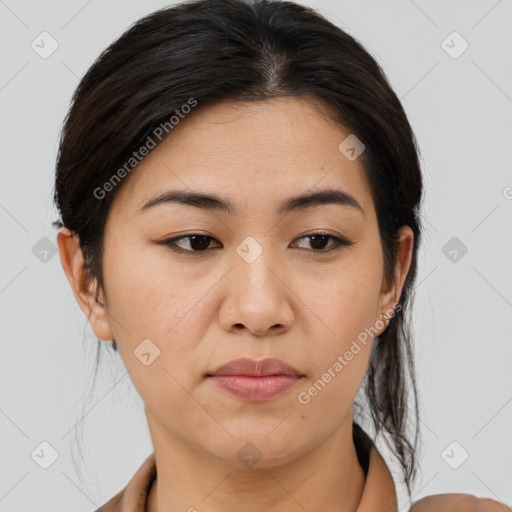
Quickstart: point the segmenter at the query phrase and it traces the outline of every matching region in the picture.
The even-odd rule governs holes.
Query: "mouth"
[[[207,375],[219,388],[240,399],[252,402],[261,402],[270,400],[281,395],[293,387],[299,380],[305,376],[292,366],[280,360],[271,358],[258,361],[245,358],[231,361],[221,366],[213,373]]]

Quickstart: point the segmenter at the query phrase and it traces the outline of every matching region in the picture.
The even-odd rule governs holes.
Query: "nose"
[[[228,332],[233,332],[246,328],[256,336],[264,336],[279,334],[290,330],[294,317],[293,306],[294,295],[290,287],[290,278],[289,273],[270,250],[260,250],[260,254],[254,259],[246,257],[242,247],[234,256],[233,267],[224,280],[224,292],[219,314],[221,326]],[[254,252],[254,245],[249,249]]]

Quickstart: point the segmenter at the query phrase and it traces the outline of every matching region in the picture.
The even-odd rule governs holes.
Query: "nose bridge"
[[[276,276],[278,264],[275,253],[265,241],[261,238],[258,240],[252,236],[248,236],[236,247],[236,256],[238,259],[235,266],[235,271],[237,274],[237,280],[242,286],[244,296],[263,294],[269,300],[275,296],[281,286]]]

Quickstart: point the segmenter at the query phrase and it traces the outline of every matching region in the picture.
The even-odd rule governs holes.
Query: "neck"
[[[164,510],[169,512],[188,511],[199,511],[218,512],[228,510],[243,510],[247,512],[297,512],[307,510],[329,510],[335,512],[356,512],[361,499],[366,477],[358,459],[352,436],[352,417],[348,416],[333,435],[312,451],[303,456],[285,464],[258,469],[258,465],[250,468],[236,466],[220,460],[205,452],[199,453],[193,448],[170,436],[156,419],[148,414],[148,422],[154,447],[157,470],[157,477],[150,491],[147,506],[147,512]]]

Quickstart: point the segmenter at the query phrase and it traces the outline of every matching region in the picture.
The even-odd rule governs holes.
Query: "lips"
[[[278,359],[270,358],[264,359],[259,361],[246,358],[242,358],[231,361],[219,367],[213,374],[216,376],[228,376],[239,375],[255,377],[259,377],[273,375],[285,375],[298,377],[302,376],[299,371],[292,366]]]
[[[294,367],[278,359],[270,358],[258,361],[245,358],[231,361],[221,366],[212,374],[207,375],[211,380],[223,390],[240,399],[257,402],[270,400],[282,394],[291,388],[304,376]]]

